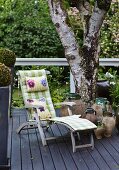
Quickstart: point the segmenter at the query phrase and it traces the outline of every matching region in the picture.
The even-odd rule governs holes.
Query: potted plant
[[[119,133],[119,80],[117,75],[115,71],[114,77],[112,82],[111,80],[110,94],[112,98],[112,107],[114,111],[114,113],[116,117],[116,127]]]
[[[9,67],[13,67],[16,61],[16,56],[14,52],[10,50],[5,48],[1,48],[0,51],[0,63],[4,63],[5,65]]]
[[[8,118],[9,102],[9,86],[11,83],[11,72],[9,68],[10,67],[5,66],[3,63],[0,63],[0,170],[8,169],[10,168],[8,164],[7,148],[8,138]]]
[[[12,81],[11,80],[10,93],[10,103],[9,107],[10,107],[9,111],[10,113],[9,114],[11,115],[11,109],[12,97],[13,89],[14,75],[14,67],[16,60],[16,56],[14,52],[8,49],[4,48],[0,48],[0,63],[3,63],[11,69]]]

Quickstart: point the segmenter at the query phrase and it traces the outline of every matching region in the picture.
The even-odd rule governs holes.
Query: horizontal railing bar
[[[23,65],[21,66],[26,65],[40,65],[38,66],[43,65],[47,66],[45,65],[50,66],[68,66],[68,64],[65,58],[17,58],[16,61],[15,65]]]
[[[66,58],[17,58],[16,61],[15,66],[29,66],[34,65],[41,66],[45,65],[46,66],[68,66],[68,64]],[[119,58],[100,58],[99,61],[99,65],[102,66],[113,66],[118,67],[119,65]],[[73,93],[75,92],[75,87],[72,74],[71,73],[70,71],[70,92]]]
[[[100,58],[99,61],[99,65],[102,66],[113,66],[118,67],[119,65],[119,58]]]
[[[39,66],[43,65],[48,66],[68,66],[68,64],[66,58],[17,58],[16,61],[15,65],[18,66],[38,65],[36,66],[40,65]],[[102,66],[113,66],[118,67],[119,65],[119,58],[100,58],[99,61],[99,65]]]

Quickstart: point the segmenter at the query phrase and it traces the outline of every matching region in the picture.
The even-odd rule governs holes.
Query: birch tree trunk
[[[84,34],[83,47],[79,47],[79,46],[76,40],[75,35],[71,27],[69,20],[67,11],[65,7],[64,0],[48,0],[48,3],[51,16],[53,22],[59,35],[61,41],[65,51],[65,55],[68,63],[69,63],[70,69],[74,78],[76,88],[81,97],[81,99],[89,105],[91,105],[95,99],[96,95],[96,91],[97,71],[99,63],[98,47],[99,43],[99,37],[100,29],[106,14],[110,7],[111,1],[112,0],[100,0],[94,1],[94,7],[92,8],[88,0],[69,0],[73,2],[72,3],[76,4],[77,8],[78,9],[82,19],[83,23]]]

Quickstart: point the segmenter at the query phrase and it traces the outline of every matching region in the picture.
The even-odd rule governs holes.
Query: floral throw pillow
[[[39,99],[40,100],[36,99],[27,99],[27,105],[30,106],[37,106],[37,110],[38,116],[39,116],[41,120],[46,120],[50,118],[51,118],[51,114],[48,109],[46,103],[45,99],[43,98]],[[33,116],[34,117],[35,117],[34,113]]]
[[[26,80],[27,92],[32,92],[43,91],[48,89],[48,86],[47,81],[45,76],[40,76],[42,77],[26,77]]]

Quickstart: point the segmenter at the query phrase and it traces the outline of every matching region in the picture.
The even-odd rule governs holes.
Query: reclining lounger
[[[28,116],[28,121],[24,123],[17,129],[17,133],[20,133],[21,130],[25,128],[38,127],[39,132],[40,134],[43,146],[47,145],[47,140],[56,139],[57,137],[46,138],[44,133],[44,129],[41,123],[45,121],[49,124],[46,125],[50,125],[51,121],[53,123],[62,124],[69,128],[70,129],[73,152],[75,152],[77,148],[86,147],[90,147],[94,148],[93,131],[93,130],[97,128],[95,124],[86,119],[80,118],[80,115],[70,115],[72,114],[71,110],[71,106],[75,104],[74,102],[66,102],[60,103],[66,105],[69,107],[69,116],[63,117],[57,117],[55,111],[52,101],[50,93],[47,79],[46,72],[45,70],[26,70],[24,71],[20,71],[18,72],[19,76],[19,80],[23,97],[24,103],[27,110]],[[88,130],[90,134],[90,143],[81,145],[76,145],[75,137],[76,133],[79,136],[80,131],[86,131]]]

